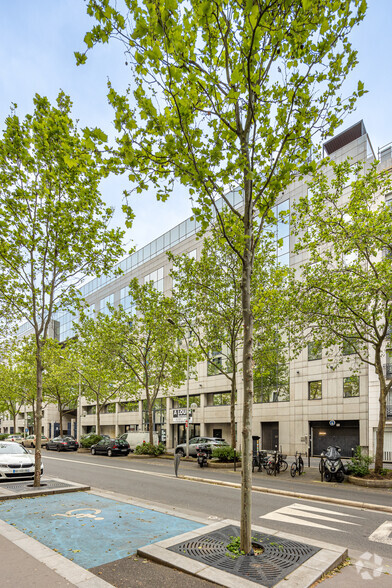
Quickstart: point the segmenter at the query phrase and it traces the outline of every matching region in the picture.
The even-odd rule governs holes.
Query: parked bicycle
[[[268,462],[268,458],[267,451],[257,451],[253,456],[252,461],[252,472],[254,472],[256,468],[260,472],[264,468],[265,470]]]
[[[280,473],[286,471],[288,467],[288,464],[286,460],[287,456],[276,451],[273,452],[268,461],[266,468],[267,474],[271,475],[275,475]]]
[[[304,464],[301,453],[300,452],[296,452],[295,457],[295,461],[291,466],[290,473],[293,478],[294,478],[296,474],[297,472],[299,476],[300,475],[304,473]]]

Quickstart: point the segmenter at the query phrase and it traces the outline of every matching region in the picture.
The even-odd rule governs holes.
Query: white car
[[[34,478],[35,456],[18,443],[6,441],[0,441],[0,480],[28,478]],[[41,464],[41,475],[43,472],[43,467]]]

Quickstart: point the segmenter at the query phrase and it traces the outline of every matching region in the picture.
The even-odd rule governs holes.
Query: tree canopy
[[[322,343],[328,354],[332,368],[348,359],[352,369],[356,368],[352,361],[353,356],[374,368],[379,384],[379,418],[375,468],[378,472],[382,467],[387,394],[392,389],[392,380],[388,372],[390,340],[390,330],[392,321],[392,215],[390,203],[384,199],[392,191],[392,183],[389,171],[379,172],[375,163],[368,167],[362,163],[353,164],[349,160],[339,164],[332,161],[318,172],[311,183],[309,195],[301,199],[295,211],[297,240],[296,252],[307,252],[307,261],[302,264],[294,294],[296,301],[295,309],[299,323],[303,321],[312,339]]]

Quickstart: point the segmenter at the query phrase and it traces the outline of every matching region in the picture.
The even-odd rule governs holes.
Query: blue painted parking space
[[[122,502],[83,492],[12,500],[0,502],[0,518],[86,569],[126,557],[136,552],[139,547],[181,534],[202,527],[202,524],[175,516],[161,513]]]

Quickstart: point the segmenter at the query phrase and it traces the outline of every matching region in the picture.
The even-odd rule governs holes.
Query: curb
[[[296,492],[257,486],[252,486],[252,491],[257,492],[292,497],[297,499],[301,499],[320,502],[324,502],[344,506],[348,506],[368,510],[372,510],[381,512],[392,513],[392,507],[388,506],[362,502],[317,495],[300,493]],[[223,486],[237,489],[241,489],[241,484],[232,482],[227,482],[219,480],[201,478],[183,475],[179,475],[178,478],[190,481]]]
[[[239,525],[238,521],[227,519],[219,522],[210,524],[202,529],[193,531],[139,548],[137,552],[140,556],[145,557],[157,563],[169,566],[196,577],[213,582],[220,586],[228,588],[266,588],[261,584],[253,581],[230,573],[174,552],[170,551],[170,547],[184,541],[193,540],[200,536],[224,527],[230,524]],[[276,588],[309,588],[325,574],[338,566],[346,559],[348,551],[346,547],[341,547],[283,532],[267,529],[263,527],[252,525],[252,530],[261,532],[275,537],[288,539],[320,548],[317,553],[300,565],[282,580],[275,584]]]

